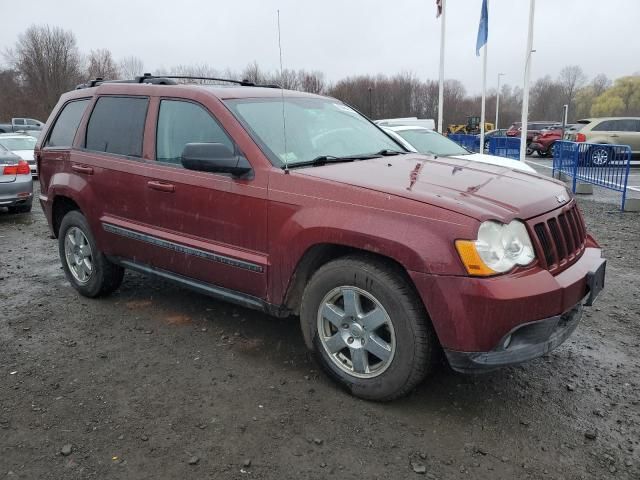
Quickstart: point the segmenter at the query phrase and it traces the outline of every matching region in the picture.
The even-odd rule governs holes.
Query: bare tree
[[[194,65],[178,65],[171,68],[169,72],[165,72],[162,74],[181,76],[204,77],[215,78],[219,78],[220,76],[219,72],[214,68],[206,64],[198,64]],[[196,80],[188,81],[189,83],[206,84],[212,83],[211,81],[202,79],[204,80]]]
[[[73,89],[81,80],[81,60],[76,44],[76,39],[72,32],[56,27],[34,25],[28,28],[24,33],[20,35],[13,49],[7,51],[6,56],[14,70],[18,73],[21,85],[25,93],[29,95],[38,106],[34,114],[44,119],[56,104],[61,93]]]
[[[530,106],[530,115],[533,120],[560,120],[562,112],[562,106],[566,93],[565,87],[560,83],[553,81],[551,77],[548,75],[537,80],[533,85],[531,89]]]
[[[298,73],[300,85],[300,90],[311,93],[319,94],[323,93],[326,87],[325,86],[324,74],[319,71],[314,71],[308,72],[304,70],[300,70]]]
[[[0,119],[8,119],[15,116],[37,116],[37,110],[33,110],[34,105],[29,96],[24,94],[17,71],[6,69],[8,70],[0,70]]]
[[[611,80],[603,73],[599,74],[592,80],[591,85],[593,89],[593,93],[596,97],[604,93],[607,89],[611,87]]]
[[[144,65],[143,61],[139,57],[133,56],[127,56],[122,59],[119,63],[119,69],[122,77],[124,78],[131,79],[137,76],[143,75]]]
[[[280,86],[285,89],[296,90],[300,89],[301,85],[298,74],[295,70],[285,69],[280,73],[279,71],[276,75],[272,82],[270,78],[267,82],[265,78],[265,83],[274,83]]]
[[[574,101],[578,91],[585,83],[587,78],[581,67],[574,65],[565,67],[561,70],[558,76],[558,84],[560,85],[563,96],[561,101],[569,106],[569,111],[573,112]]]
[[[262,83],[266,83],[265,80],[266,75],[261,69],[256,61],[248,64],[242,72],[242,79],[258,84]]]
[[[98,78],[98,77],[106,79],[117,79],[119,76],[119,69],[111,53],[108,49],[91,50],[91,51],[88,57],[87,76],[89,79]]]

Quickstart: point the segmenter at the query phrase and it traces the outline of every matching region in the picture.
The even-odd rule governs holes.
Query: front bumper
[[[582,316],[583,305],[581,301],[571,309],[563,314],[521,325],[515,328],[501,339],[493,350],[486,352],[463,352],[444,349],[445,353],[452,369],[459,372],[466,373],[482,371],[489,371],[501,367],[521,363],[544,355],[563,343],[575,330]]]
[[[577,305],[590,305],[603,286],[605,262],[599,248],[589,246],[574,264],[555,275],[540,267],[536,267],[506,275],[484,278],[460,276],[433,275],[409,272],[428,312],[443,349],[447,352],[452,352],[452,365],[466,372],[470,363],[459,358],[466,357],[481,359],[471,363],[488,368],[524,361],[541,355],[560,344],[571,334],[573,323],[567,320],[567,314],[577,323],[580,314],[574,312]],[[515,352],[511,358],[506,354],[494,355],[502,350],[509,334],[513,343],[515,331],[522,344],[527,337],[531,348]]]

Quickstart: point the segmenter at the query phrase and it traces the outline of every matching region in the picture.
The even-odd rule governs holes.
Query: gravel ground
[[[606,251],[608,262],[607,287],[570,340],[545,358],[480,376],[459,375],[444,367],[407,398],[387,404],[370,403],[350,397],[332,385],[308,358],[296,319],[280,320],[210,299],[157,280],[127,272],[123,287],[110,298],[92,301],[78,296],[63,277],[55,241],[49,239],[45,219],[38,207],[29,215],[0,214],[0,409],[0,478],[42,479],[309,478],[435,478],[514,479],[640,478],[640,326],[639,250],[640,215],[620,214],[615,205],[579,200],[588,223]]]

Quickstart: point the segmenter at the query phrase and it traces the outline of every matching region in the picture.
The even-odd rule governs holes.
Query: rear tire
[[[66,214],[61,223],[58,236],[59,252],[65,274],[70,283],[81,295],[92,298],[108,295],[117,289],[122,282],[124,274],[123,268],[109,261],[103,253],[97,249],[94,237],[85,216],[76,209]]]
[[[355,396],[368,400],[387,401],[406,395],[421,382],[437,362],[440,349],[436,336],[426,311],[409,280],[397,266],[367,255],[352,255],[332,261],[320,268],[313,276],[306,287],[302,299],[300,317],[304,337],[316,360],[333,380]]]
[[[602,167],[607,165],[612,159],[612,149],[605,146],[597,146],[591,148],[588,153],[589,165],[597,167]]]

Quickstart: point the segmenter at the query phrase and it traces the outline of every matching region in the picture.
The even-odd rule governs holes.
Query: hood
[[[29,161],[33,161],[34,159],[34,150],[14,150],[13,153],[20,157],[22,160]]]
[[[504,167],[449,157],[434,157],[416,154],[405,155],[298,169],[295,173],[382,192],[455,211],[480,220],[494,219],[507,222],[515,218],[528,219],[555,209],[568,202],[571,198],[565,185],[552,179]]]
[[[470,160],[477,162],[496,165],[506,167],[512,169],[520,170],[531,173],[537,173],[533,168],[524,162],[507,158],[485,154],[473,153],[473,154],[457,156],[453,156],[453,158],[464,160]]]

